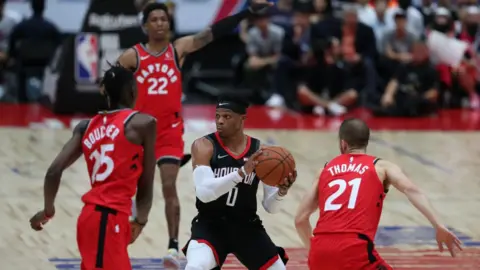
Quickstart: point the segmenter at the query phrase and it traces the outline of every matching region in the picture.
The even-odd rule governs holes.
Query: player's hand
[[[453,233],[445,227],[441,226],[437,228],[436,233],[436,239],[440,252],[444,252],[444,245],[447,247],[452,257],[455,257],[455,249],[458,248],[459,250],[463,250],[462,247],[462,242],[456,237],[454,233]]]
[[[289,176],[282,180],[282,182],[278,185],[279,189],[278,193],[279,193],[280,196],[285,196],[288,192],[289,189],[293,184],[296,180],[297,174],[296,169],[294,172],[289,174]]]
[[[50,220],[53,215],[53,213],[50,217],[46,215],[45,210],[42,210],[38,212],[30,219],[30,225],[33,230],[38,231],[42,230],[44,225]]]
[[[143,229],[145,226],[145,224],[140,224],[136,219],[130,222],[131,228],[131,237],[130,244],[134,243],[135,241],[141,233]]]
[[[273,6],[274,4],[265,0],[252,0],[252,1],[249,8],[252,13],[256,14],[263,13],[267,11],[269,7]]]
[[[251,173],[255,170],[255,168],[258,163],[258,161],[256,160],[262,153],[262,149],[257,150],[254,154],[250,156],[246,162],[243,167],[247,175]]]

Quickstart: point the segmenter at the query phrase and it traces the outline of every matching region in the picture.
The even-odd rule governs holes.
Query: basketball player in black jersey
[[[256,193],[260,181],[255,174],[256,157],[261,154],[261,145],[259,140],[245,135],[243,129],[246,114],[247,104],[229,99],[221,99],[217,105],[216,116],[217,132],[210,134],[195,141],[192,146],[193,177],[195,182],[197,215],[192,221],[191,238],[184,249],[187,259],[186,270],[203,270],[220,269],[228,254],[232,253],[249,269],[283,270],[288,259],[283,249],[276,246],[267,234],[257,213],[257,204]],[[297,176],[292,175],[283,181],[279,188],[264,185],[264,197],[262,204],[267,212],[274,213],[278,211],[280,203]]]

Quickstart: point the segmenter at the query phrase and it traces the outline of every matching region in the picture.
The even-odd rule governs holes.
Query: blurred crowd
[[[447,0],[422,0],[415,2],[411,0],[399,0],[395,2],[388,0],[360,0],[345,2],[333,2],[329,0],[278,0],[276,8],[268,13],[243,22],[239,37],[245,42],[247,55],[241,75],[248,86],[270,94],[265,104],[273,107],[284,106],[319,115],[342,115],[355,105],[369,107],[376,115],[389,116],[418,116],[434,114],[439,108],[454,107],[479,108],[477,70],[478,32],[480,11],[475,0],[457,0],[454,4]],[[444,61],[450,54],[454,54],[447,45],[452,43],[465,45],[451,47],[464,48],[456,61]],[[437,40],[429,37],[435,33]],[[445,44],[438,44],[445,39]]]

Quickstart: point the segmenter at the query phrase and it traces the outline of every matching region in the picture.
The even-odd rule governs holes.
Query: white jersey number
[[[146,81],[149,83],[148,94],[151,95],[164,95],[168,94],[168,91],[166,89],[168,82],[167,78],[163,77],[159,77],[161,78],[150,78]]]
[[[229,206],[233,207],[235,204],[237,199],[238,193],[238,189],[236,186],[229,191],[227,198],[226,205]]]
[[[355,179],[348,181],[342,179],[338,179],[331,182],[327,185],[331,188],[335,186],[339,186],[338,187],[337,191],[328,197],[325,204],[324,211],[335,211],[340,209],[344,205],[340,204],[335,204],[334,201],[345,192],[347,188],[347,183],[351,188],[348,204],[348,209],[354,209],[355,207],[361,182],[361,178],[355,178]]]
[[[89,158],[95,162],[92,170],[91,179],[92,183],[104,181],[108,178],[113,171],[114,167],[114,163],[112,159],[106,154],[114,150],[114,144],[105,144],[100,146],[100,152],[97,148],[94,152],[92,152]],[[99,169],[105,165],[103,172],[99,173]]]

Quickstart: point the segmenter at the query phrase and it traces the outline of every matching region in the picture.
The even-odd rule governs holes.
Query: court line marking
[[[423,165],[435,168],[447,174],[451,175],[453,174],[453,170],[442,165],[421,155],[411,151],[404,147],[400,145],[394,144],[387,141],[379,138],[377,137],[372,137],[371,136],[370,141],[376,143],[376,144],[384,146],[393,150],[399,154],[410,158],[414,160]]]

